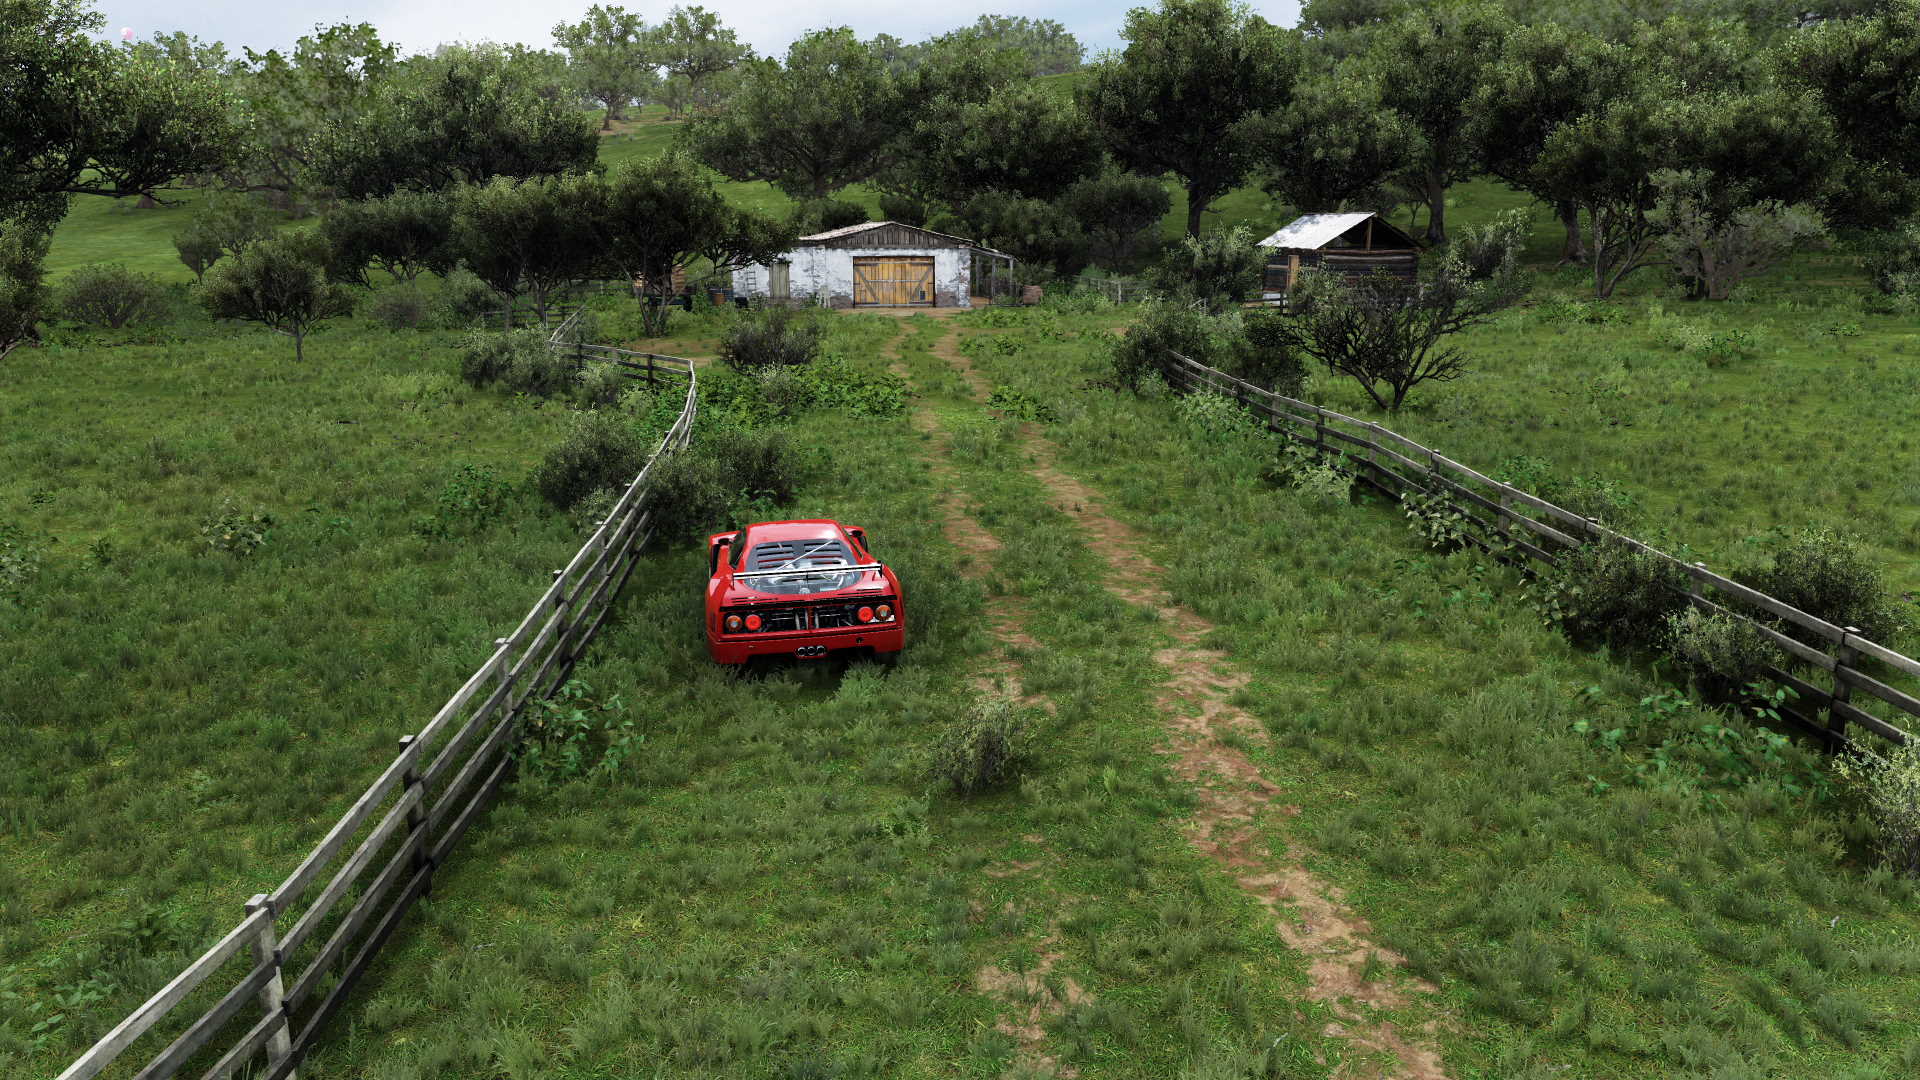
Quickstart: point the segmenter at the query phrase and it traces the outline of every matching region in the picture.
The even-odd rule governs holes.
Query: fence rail
[[[139,1080],[165,1080],[212,1054],[223,1034],[229,1040],[201,1074],[202,1080],[218,1080],[242,1072],[275,1080],[293,1077],[324,1027],[469,827],[509,774],[522,711],[563,683],[606,617],[651,534],[647,496],[657,463],[688,445],[697,411],[697,376],[690,361],[650,353],[608,357],[639,379],[685,378],[685,404],[646,465],[517,626],[421,729],[400,739],[400,752],[279,886],[246,902],[246,918],[64,1070],[58,1080],[86,1080],[104,1071],[204,986],[227,989],[139,1071]],[[554,333],[549,345],[588,355],[626,352],[562,341],[578,313]],[[213,979],[239,962],[245,969],[229,982]]]
[[[1486,550],[1512,549],[1533,562],[1556,567],[1563,553],[1593,542],[1624,545],[1675,565],[1688,576],[1687,602],[1704,611],[1727,614],[1754,627],[1786,654],[1831,676],[1831,686],[1819,687],[1776,665],[1767,668],[1767,677],[1799,694],[1798,706],[1781,711],[1833,747],[1850,746],[1849,728],[1857,727],[1901,745],[1913,739],[1911,718],[1920,718],[1920,698],[1888,684],[1860,666],[1869,660],[1879,672],[1920,678],[1920,661],[1866,638],[1858,628],[1838,626],[1708,569],[1703,562],[1686,563],[1635,539],[1511,485],[1496,480],[1382,426],[1274,393],[1175,352],[1164,368],[1172,384],[1184,390],[1208,390],[1226,395],[1262,417],[1268,428],[1327,457],[1333,467],[1395,499],[1407,494],[1438,495],[1463,516],[1468,541]],[[1856,690],[1901,714],[1902,726],[1862,708]]]

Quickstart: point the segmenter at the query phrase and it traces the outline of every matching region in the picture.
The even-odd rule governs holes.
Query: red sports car
[[[713,660],[723,664],[742,664],[757,656],[791,656],[810,660],[856,650],[890,664],[904,646],[903,592],[893,572],[872,558],[863,529],[843,526],[832,519],[755,523],[740,531],[710,536],[710,576],[706,604],[708,645]]]

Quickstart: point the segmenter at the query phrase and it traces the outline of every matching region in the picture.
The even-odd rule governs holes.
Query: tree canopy
[[[567,51],[574,79],[585,96],[604,106],[603,130],[611,128],[613,121],[624,118],[624,108],[655,86],[658,80],[654,51],[656,38],[639,15],[627,12],[624,7],[594,4],[577,23],[558,23],[553,29],[554,43]]]

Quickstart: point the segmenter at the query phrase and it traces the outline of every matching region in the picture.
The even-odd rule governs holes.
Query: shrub
[[[893,221],[912,226],[924,226],[928,219],[930,212],[926,204],[910,196],[890,194],[881,194],[879,201],[879,207],[883,219]]]
[[[1751,586],[1801,610],[1841,627],[1854,626],[1875,642],[1888,643],[1910,628],[1911,618],[1887,587],[1879,569],[1869,563],[1861,552],[1856,538],[1827,529],[1807,529],[1792,537],[1774,552],[1770,567],[1744,575]]]
[[[1148,301],[1123,337],[1114,344],[1112,357],[1116,382],[1121,388],[1138,391],[1144,378],[1153,373],[1163,374],[1167,369],[1169,352],[1175,352],[1206,365],[1217,367],[1229,351],[1219,321],[1195,310],[1168,301]]]
[[[164,286],[152,275],[131,270],[119,264],[93,264],[74,269],[59,289],[59,306],[67,318],[85,325],[117,329],[130,325],[145,325],[164,320],[167,313]]]
[[[371,317],[391,330],[417,329],[427,324],[432,316],[432,307],[426,294],[416,285],[411,282],[377,292],[368,308]]]
[[[451,535],[461,528],[482,528],[502,515],[514,489],[512,484],[489,467],[464,464],[441,490],[436,501],[436,513],[416,524],[416,531],[429,537],[443,538]]]
[[[995,387],[984,404],[989,408],[997,409],[1010,418],[1041,423],[1055,423],[1059,419],[1057,411],[1047,404],[1022,391],[1006,387]]]
[[[1214,391],[1204,390],[1182,396],[1177,403],[1178,414],[1191,435],[1205,441],[1236,441],[1261,437],[1266,434],[1258,419],[1233,399]]]
[[[1508,272],[1508,267],[1517,262],[1532,228],[1531,214],[1523,208],[1505,211],[1493,221],[1479,227],[1465,227],[1454,230],[1449,246],[1468,278],[1474,280],[1494,279]]]
[[[571,355],[554,350],[548,346],[546,333],[534,329],[512,351],[507,367],[500,379],[504,387],[513,392],[547,398],[565,395],[579,386],[580,366]]]
[[[575,372],[575,387],[578,400],[583,407],[598,408],[616,405],[631,387],[631,380],[620,365],[604,361],[588,360]]]
[[[965,716],[941,732],[930,747],[929,770],[933,779],[946,784],[956,795],[971,795],[1005,782],[1015,776],[1028,758],[1030,739],[1030,711],[1020,708],[1012,700],[997,699],[976,703]]]
[[[1648,646],[1657,644],[1669,618],[1685,604],[1684,595],[1688,580],[1684,571],[1667,559],[1618,543],[1591,543],[1566,554],[1559,569],[1536,584],[1535,597],[1546,619],[1576,641],[1603,641],[1620,646]]]
[[[1705,613],[1690,606],[1668,616],[1666,624],[1667,650],[1702,688],[1717,694],[1733,692],[1759,679],[1764,669],[1781,658],[1778,649],[1751,622],[1721,613]]]
[[[853,415],[886,418],[898,416],[905,412],[907,397],[907,383],[898,373],[882,369],[858,369],[842,357],[829,355],[799,370],[799,378],[810,387],[811,403],[816,407],[838,409]]]
[[[1282,316],[1276,312],[1262,312],[1244,317],[1244,337],[1234,355],[1234,362],[1227,370],[1239,377],[1283,396],[1301,398],[1307,373],[1304,358],[1290,341]]]
[[[770,367],[811,364],[818,355],[822,328],[816,318],[807,312],[785,308],[771,308],[734,323],[725,333],[719,349],[721,359],[737,370],[753,370]]]
[[[329,284],[324,268],[330,255],[323,240],[311,233],[292,233],[255,241],[232,258],[224,261],[208,275],[199,299],[213,317],[251,320],[294,338],[297,362],[304,358],[304,338],[320,321],[350,313],[356,296],[344,286]]]
[[[545,337],[539,330],[518,330],[499,333],[476,331],[469,335],[462,350],[461,377],[472,387],[481,388],[501,380],[510,369],[518,352],[535,348],[546,350]]]
[[[202,519],[199,532],[209,549],[239,556],[252,555],[270,539],[273,520],[271,516],[258,509],[250,513],[240,512],[232,499],[224,499],[219,509]]]
[[[496,292],[463,266],[452,270],[442,279],[439,296],[442,313],[447,325],[454,328],[468,327],[499,306],[501,300]]]
[[[617,773],[641,748],[645,736],[628,716],[623,700],[617,695],[598,700],[588,684],[578,679],[568,681],[550,697],[533,702],[523,725],[523,738],[514,751],[522,773],[559,780],[607,776]]]
[[[776,417],[785,417],[800,412],[813,404],[815,399],[814,384],[785,366],[773,366],[761,370],[758,375],[759,393]]]
[[[560,444],[550,451],[535,470],[531,481],[544,499],[557,508],[567,510],[596,491],[625,488],[644,465],[649,448],[627,416],[604,410],[589,410],[576,414]]]
[[[710,430],[689,448],[657,464],[651,491],[652,513],[659,535],[666,540],[698,539],[715,532],[749,523],[748,518],[760,518],[792,500],[802,469],[802,461],[783,431],[750,431],[729,427]]]
[[[1170,248],[1148,275],[1153,286],[1167,295],[1198,300],[1210,309],[1217,311],[1241,302],[1258,293],[1266,258],[1253,233],[1243,225],[1230,230],[1216,230],[1201,237],[1183,236],[1177,246]]]
[[[1659,241],[1660,249],[1692,291],[1711,300],[1726,300],[1743,280],[1767,270],[1797,250],[1823,242],[1828,235],[1824,217],[1809,205],[1785,205],[1774,199],[1730,208],[1716,206],[1713,173],[1705,171],[1662,170],[1651,177],[1660,194],[1653,216],[1665,230]]]
[[[11,223],[0,231],[0,360],[21,343],[36,338],[47,296],[44,280],[44,260],[50,241],[50,232]]]
[[[1884,756],[1863,748],[1834,758],[1835,769],[1844,777],[1859,784],[1877,824],[1884,853],[1896,871],[1920,876],[1920,742],[1893,748]]]

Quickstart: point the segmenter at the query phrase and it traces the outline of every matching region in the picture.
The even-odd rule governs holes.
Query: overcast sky
[[[425,51],[442,42],[488,40],[551,47],[551,28],[556,22],[577,19],[590,2],[541,3],[537,0],[312,0],[277,3],[257,0],[95,0],[115,39],[128,27],[143,41],[156,32],[183,30],[206,41],[222,40],[236,56],[242,47],[284,48],[318,24],[371,21],[385,40],[397,42],[405,51]],[[802,32],[825,26],[848,25],[865,38],[884,31],[910,42],[972,21],[981,13],[1021,14],[1060,21],[1092,51],[1117,46],[1128,4],[1089,0],[1028,0],[1024,3],[946,6],[903,4],[895,0],[841,0],[837,3],[812,5],[785,0],[710,0],[705,4],[762,54],[779,53]],[[1253,0],[1252,8],[1274,22],[1291,27],[1297,20],[1300,0]],[[673,3],[630,3],[622,6],[656,22]]]

